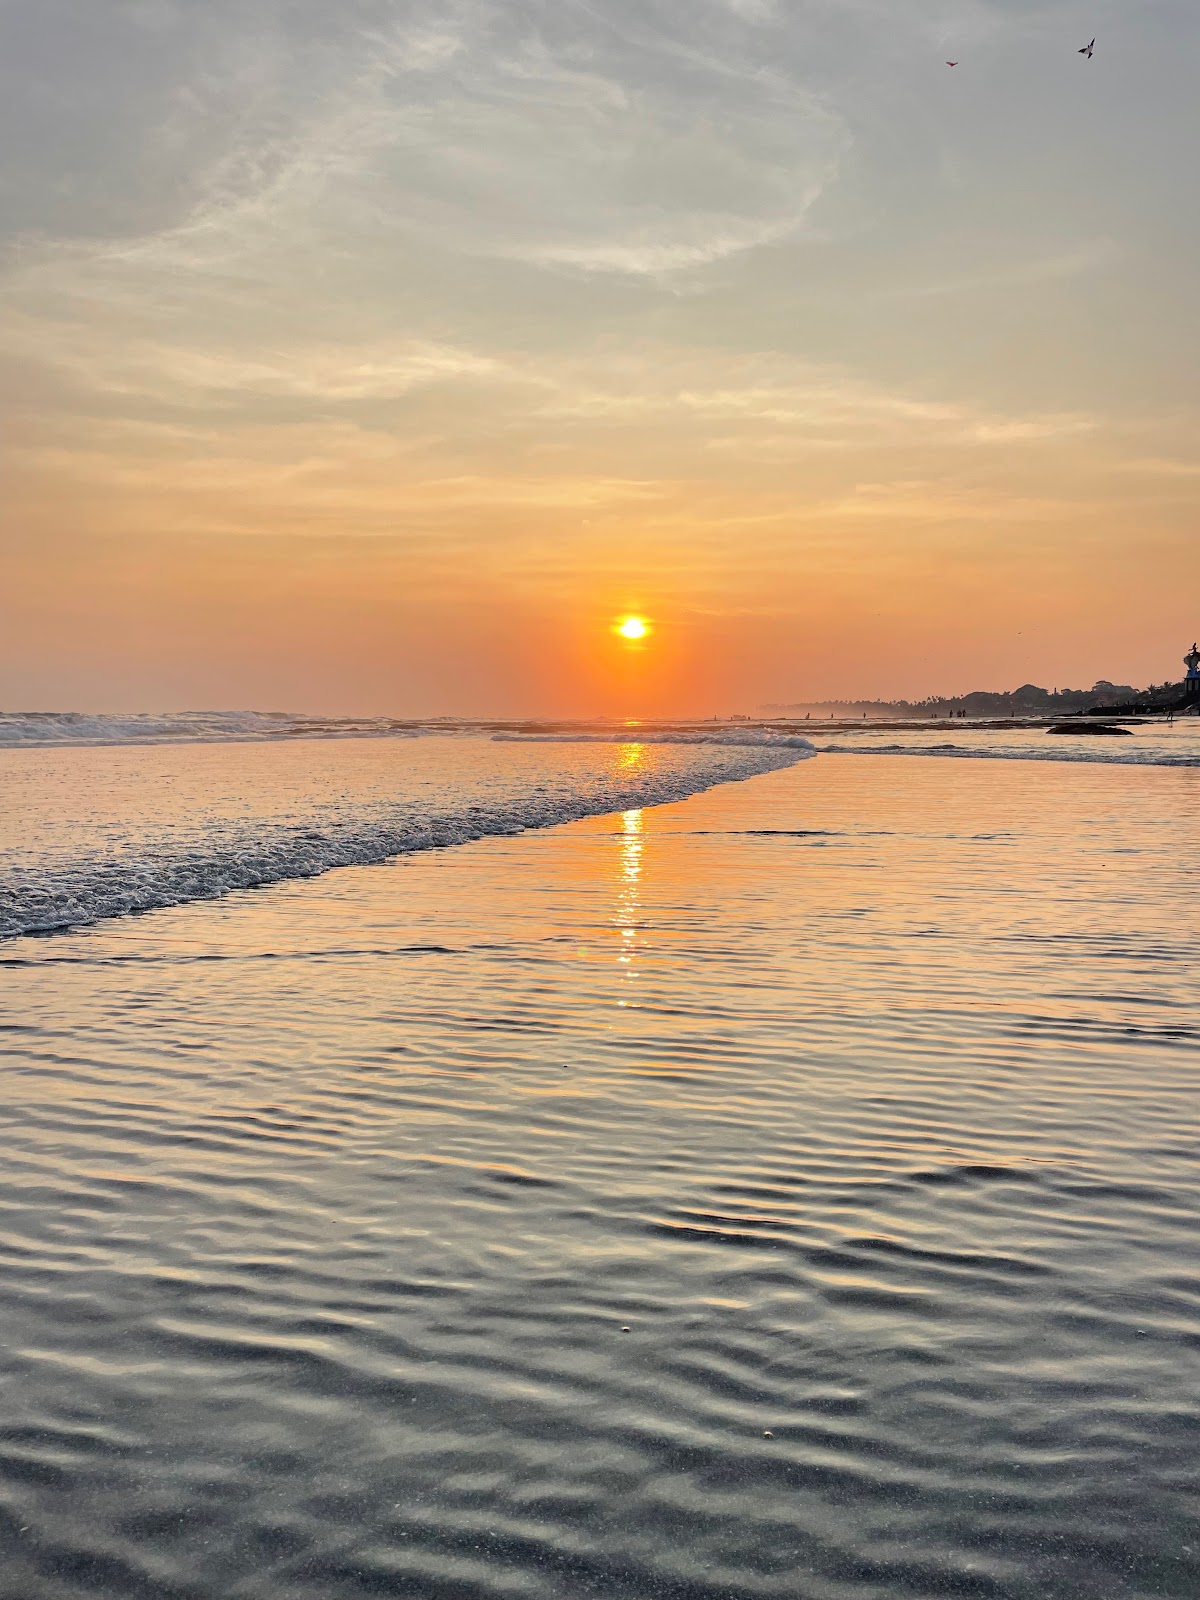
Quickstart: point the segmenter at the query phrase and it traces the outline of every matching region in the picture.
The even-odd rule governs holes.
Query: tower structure
[[[1200,650],[1196,642],[1183,660],[1188,671],[1184,683],[1184,691],[1188,708],[1194,706],[1200,710]]]

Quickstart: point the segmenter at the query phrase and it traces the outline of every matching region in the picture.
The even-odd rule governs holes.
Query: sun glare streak
[[[626,983],[635,982],[639,975],[637,965],[644,841],[642,809],[627,809],[622,815],[619,876],[613,920],[620,937],[616,958]],[[620,998],[617,1005],[624,1006],[630,1002]]]

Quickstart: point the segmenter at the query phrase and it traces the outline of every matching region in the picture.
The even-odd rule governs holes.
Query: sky
[[[94,710],[242,707],[429,715],[751,713],[764,702],[1174,679],[1200,624],[1196,149],[1200,147],[1200,11],[1191,0],[285,0],[0,0],[0,706]],[[629,646],[611,628],[627,612],[652,620],[649,640]]]

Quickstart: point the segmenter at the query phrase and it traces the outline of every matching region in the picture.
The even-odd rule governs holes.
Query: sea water
[[[534,744],[500,744],[488,736],[362,736],[362,724],[328,724],[325,737],[313,737],[308,724],[243,716],[221,719],[55,719],[53,734],[37,744],[24,733],[0,752],[0,812],[8,823],[0,840],[0,936],[45,931],[315,874],[329,869],[566,821],[585,815],[682,798],[711,784],[749,776],[814,754],[803,738],[744,734],[641,746],[577,744],[552,754]],[[42,734],[48,719],[24,719]]]
[[[1017,721],[980,726],[936,722],[924,727],[890,728],[886,722],[871,724],[842,723],[835,733],[823,738],[819,726],[809,735],[818,749],[828,753],[925,755],[944,758],[1059,761],[1115,765],[1200,766],[1200,717],[1115,724],[1124,731],[1116,734],[1096,733],[1094,719],[1065,719],[1060,726],[1083,729],[1067,733],[1051,732],[1044,723],[1024,724]]]
[[[97,862],[156,886],[183,863],[278,845],[458,818],[466,842],[242,888],[199,876],[201,898],[0,946],[0,1594],[27,1600],[315,1600],[391,1593],[448,1600],[594,1595],[626,1600],[1194,1597],[1200,1590],[1195,1468],[1200,1392],[1200,1302],[1194,817],[1200,773],[1182,765],[822,754],[747,746],[503,743],[481,736],[383,737],[180,746],[23,749],[4,756],[10,867],[94,913]]]
[[[823,753],[1038,760],[1165,766],[1200,766],[1200,718],[1140,727],[1132,736],[1049,736],[1042,725],[928,730],[841,722],[831,736],[763,725],[461,725],[452,730],[414,722],[235,712],[126,716],[44,713],[0,714],[0,914],[0,936],[49,931],[396,856],[636,805],[661,803]]]

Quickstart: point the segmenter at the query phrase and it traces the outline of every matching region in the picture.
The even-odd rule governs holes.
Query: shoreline
[[[253,714],[257,725],[249,729],[236,725],[247,713],[205,713],[136,717],[49,713],[0,713],[0,751],[87,748],[154,748],[179,745],[267,744],[467,737],[569,737],[589,735],[635,742],[640,736],[689,735],[726,740],[739,734],[809,736],[820,732],[907,731],[1032,731],[1075,720],[1086,727],[1092,715],[1048,714],[1034,716],[905,718],[880,716],[679,718],[610,719],[479,718],[475,719],[326,718],[286,714]],[[1141,727],[1158,727],[1200,722],[1189,714],[1123,714],[1117,708],[1094,718]],[[53,736],[16,735],[3,724],[22,714],[31,725],[59,718],[61,730]],[[108,721],[116,725],[109,735],[95,730],[94,724]],[[202,724],[226,718],[230,725],[216,729]]]
[[[54,935],[119,916],[210,900],[372,862],[403,861],[416,852],[456,847],[476,838],[562,825],[582,815],[611,815],[633,807],[668,804],[687,794],[821,756],[916,757],[945,762],[1183,770],[1200,766],[1200,743],[1189,728],[1157,729],[1158,741],[1041,741],[1040,726],[958,724],[951,737],[930,745],[927,729],[875,724],[860,738],[861,726],[809,725],[803,734],[776,726],[761,738],[743,723],[713,739],[687,731],[463,733],[452,739],[360,739],[134,744],[100,748],[75,746],[69,759],[34,750],[10,764],[0,750],[0,784],[12,785],[10,805],[23,819],[23,835],[0,854],[0,939]],[[504,795],[493,795],[479,774],[510,772]],[[463,778],[479,792],[458,791],[446,775],[463,762]],[[172,808],[156,805],[153,790],[172,798]],[[276,790],[282,780],[291,785],[284,804]],[[80,796],[90,790],[93,800],[81,810]],[[68,830],[74,853],[61,847]]]

